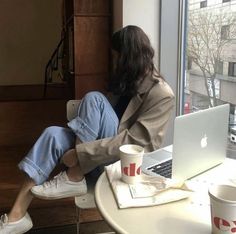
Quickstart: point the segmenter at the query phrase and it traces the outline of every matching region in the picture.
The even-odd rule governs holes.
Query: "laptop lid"
[[[172,159],[172,178],[184,180],[191,178],[223,162],[226,156],[226,150],[228,130],[229,112],[229,104],[226,104],[184,115],[175,117]]]

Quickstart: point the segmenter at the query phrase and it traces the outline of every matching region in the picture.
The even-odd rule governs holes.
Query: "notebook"
[[[142,170],[145,173],[151,175],[155,175],[159,174],[168,177],[181,180],[189,179],[209,169],[222,163],[226,156],[227,137],[228,133],[229,109],[230,108],[229,104],[222,105],[192,113],[176,117],[174,123],[174,130],[173,145],[145,154],[143,159]]]

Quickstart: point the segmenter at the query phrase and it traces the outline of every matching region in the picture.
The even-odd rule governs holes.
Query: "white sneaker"
[[[79,196],[87,193],[87,187],[85,177],[82,181],[78,182],[73,182],[69,180],[67,175],[65,171],[59,174],[52,179],[52,180],[45,182],[41,185],[36,186],[32,187],[31,192],[37,197],[42,199],[46,199],[50,200],[64,198],[76,196]]]
[[[28,213],[26,213],[24,217],[17,221],[13,222],[10,222],[9,223],[7,214],[2,215],[0,219],[0,234],[21,234],[25,233],[33,227],[32,221]]]

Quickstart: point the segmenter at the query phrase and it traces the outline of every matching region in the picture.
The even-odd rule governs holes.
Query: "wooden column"
[[[95,90],[104,91],[109,74],[110,60],[110,46],[109,37],[110,39],[111,11],[110,0],[74,0],[74,59],[75,81],[75,98],[80,99],[89,91]]]

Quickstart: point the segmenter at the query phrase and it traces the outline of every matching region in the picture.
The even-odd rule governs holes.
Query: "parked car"
[[[232,127],[230,127],[230,140],[231,142],[236,144],[236,126]]]

